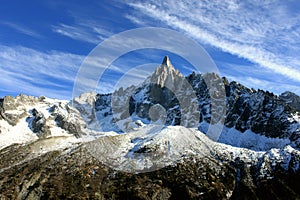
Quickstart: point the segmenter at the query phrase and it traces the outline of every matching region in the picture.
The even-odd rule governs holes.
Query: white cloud
[[[84,28],[80,27],[72,26],[64,24],[58,24],[60,25],[52,26],[52,30],[55,32],[65,36],[71,38],[75,40],[83,41],[94,44],[98,44],[103,38],[100,37],[94,34],[92,34]]]
[[[132,15],[128,14],[126,15],[125,16],[125,17],[134,23],[139,25],[144,26],[146,25],[145,21],[142,20],[142,19]]]
[[[250,61],[296,81],[300,82],[300,61],[299,57],[300,49],[300,12],[296,13],[291,12],[288,3],[283,3],[279,1],[212,1],[208,0],[198,1],[175,1],[169,0],[163,1],[151,0],[146,3],[138,1],[127,3],[132,7],[141,12],[147,16],[164,23],[168,26],[188,34],[202,43],[208,44],[230,53],[249,60]]]
[[[72,85],[78,69],[84,57],[80,55],[66,53],[53,51],[49,52],[40,52],[32,49],[19,46],[17,47],[11,47],[0,45],[0,64],[1,84],[0,93],[23,93],[37,96],[42,95],[64,99],[70,99],[72,92]]]
[[[98,44],[113,33],[103,28],[98,26],[95,22],[91,21],[83,21],[85,22],[80,22],[73,25],[69,25],[61,23],[62,24],[54,25],[52,27],[52,31],[53,31],[64,36],[77,40],[86,42],[94,44]]]
[[[29,28],[15,23],[7,22],[0,22],[2,24],[16,30],[17,31],[23,34],[36,38],[40,38],[43,36],[41,35],[35,31]]]

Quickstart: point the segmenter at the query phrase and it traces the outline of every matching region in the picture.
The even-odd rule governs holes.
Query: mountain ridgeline
[[[185,77],[177,70],[175,70],[168,57],[165,57],[163,62],[149,78],[139,87],[133,86],[125,89],[121,88],[111,94],[100,94],[96,95],[95,106],[96,116],[92,119],[100,121],[100,126],[107,127],[106,123],[114,124],[118,122],[119,127],[113,126],[109,126],[116,128],[120,132],[124,132],[130,130],[128,119],[141,119],[144,123],[149,123],[157,121],[166,125],[182,125],[186,127],[197,127],[204,132],[206,131],[200,127],[204,123],[213,123],[213,118],[222,119],[226,128],[234,128],[242,133],[249,130],[257,134],[272,138],[285,138],[290,140],[295,146],[300,147],[300,130],[299,119],[297,114],[300,110],[299,96],[290,92],[286,92],[279,96],[267,91],[250,89],[234,81],[230,82],[224,77],[220,77],[214,73],[199,74],[193,73]],[[215,109],[211,106],[211,102],[215,102],[221,110]],[[218,94],[219,91],[224,92],[223,96]]]

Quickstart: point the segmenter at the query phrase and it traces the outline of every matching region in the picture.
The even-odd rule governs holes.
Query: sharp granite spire
[[[173,85],[174,85],[174,83],[179,77],[180,79],[184,76],[177,70],[176,71],[170,60],[168,56],[165,56],[161,65],[157,67],[155,71],[152,75],[151,78],[151,82],[159,85],[162,87],[169,85],[169,87]]]
[[[168,56],[165,56],[163,60],[162,65],[165,65],[169,67],[173,67],[173,66]]]

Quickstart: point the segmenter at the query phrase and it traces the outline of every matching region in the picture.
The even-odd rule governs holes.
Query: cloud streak
[[[72,92],[72,85],[78,69],[84,57],[80,55],[66,53],[54,51],[48,52],[41,52],[28,48],[19,46],[17,47],[11,47],[0,45],[0,58],[1,62],[0,64],[1,84],[0,93],[7,94],[5,93],[17,94],[21,91],[26,94],[36,95],[34,96],[44,95],[61,99],[70,99]]]
[[[52,27],[52,31],[59,34],[70,38],[75,40],[87,42],[93,44],[98,44],[106,38],[113,34],[109,31],[104,29],[104,28],[97,26],[97,24],[91,21],[86,21],[84,22],[76,23],[73,25],[69,25],[61,23],[57,25],[53,25]]]
[[[147,3],[143,3],[139,1],[129,2],[129,5],[146,16],[162,22],[171,27],[188,34],[202,43],[208,44],[224,51],[245,59],[271,70],[276,73],[283,75],[293,80],[300,82],[300,61],[299,57],[300,49],[300,21],[299,23],[300,14],[296,13],[291,13],[291,7],[278,1],[267,1],[264,3],[253,1],[191,1],[174,1],[170,0],[164,1],[153,1]]]
[[[97,34],[92,34],[90,30],[86,30],[86,28],[82,27],[78,27],[64,24],[60,24],[58,25],[52,26],[52,31],[53,31],[61,35],[68,37],[72,39],[86,42],[94,44],[98,44],[103,38],[96,35]]]
[[[19,32],[20,33],[36,38],[41,38],[44,37],[35,31],[29,28],[15,23],[7,22],[2,22],[0,23],[11,28]]]

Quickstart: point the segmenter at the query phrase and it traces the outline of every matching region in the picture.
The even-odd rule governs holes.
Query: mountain
[[[300,188],[298,183],[300,179],[299,122],[299,97],[289,91],[277,96],[267,91],[250,89],[236,82],[230,82],[225,78],[213,73],[182,75],[172,64],[169,58],[165,57],[161,65],[140,85],[127,88],[120,88],[111,94],[85,93],[71,101],[64,101],[42,97],[35,97],[20,95],[14,98],[7,96],[0,100],[0,199],[183,199],[300,199]],[[221,131],[217,138],[208,131],[214,132]],[[223,123],[222,129],[213,129]]]
[[[156,69],[152,76],[139,86],[135,86],[125,89],[121,88],[112,94],[96,95],[95,100],[95,111],[93,118],[95,123],[101,121],[98,125],[99,130],[122,132],[126,132],[135,127],[134,121],[139,120],[147,124],[157,121],[158,116],[151,116],[151,110],[159,109],[153,113],[160,113],[161,118],[160,121],[165,125],[181,125],[187,127],[198,127],[202,132],[207,133],[207,128],[209,124],[217,123],[224,116],[224,128],[219,138],[219,142],[241,147],[251,148],[258,150],[266,150],[275,147],[282,147],[290,143],[293,147],[300,148],[300,143],[299,134],[300,130],[298,108],[300,104],[295,94],[291,97],[284,94],[277,96],[267,91],[250,89],[236,82],[229,82],[225,77],[221,78],[216,74],[197,74],[193,73],[185,77],[173,67],[168,57],[165,57],[161,66]],[[255,145],[247,142],[252,136],[261,142]],[[217,92],[224,91],[223,96],[218,94],[214,95],[211,88],[215,89]],[[77,104],[75,99],[75,106],[79,109],[84,110],[81,104]],[[213,109],[212,103],[218,104]],[[81,102],[86,100],[82,97]]]

